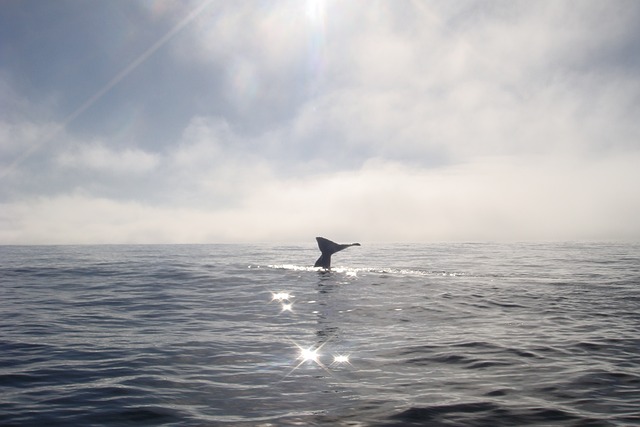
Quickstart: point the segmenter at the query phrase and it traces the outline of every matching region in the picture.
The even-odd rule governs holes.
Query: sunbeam
[[[43,137],[39,142],[35,143],[21,154],[3,170],[0,173],[0,179],[5,177],[43,145],[47,143],[68,126],[72,122],[92,106],[126,77],[143,63],[170,40],[187,25],[195,19],[213,0],[205,0],[196,7],[184,18],[173,27],[164,35],[116,75],[94,94],[83,103],[64,119],[61,124],[54,127],[52,131]]]

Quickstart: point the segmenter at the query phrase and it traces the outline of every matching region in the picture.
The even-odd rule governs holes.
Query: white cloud
[[[214,116],[209,110],[189,118],[178,141],[163,141],[162,149],[116,147],[107,136],[91,137],[89,143],[63,131],[50,146],[50,167],[36,170],[25,162],[21,171],[33,181],[63,176],[55,192],[44,188],[4,202],[0,219],[0,243],[200,242],[263,240],[301,240],[318,233],[371,241],[640,239],[638,184],[640,87],[633,64],[610,59],[630,41],[638,12],[627,13],[619,3],[581,2],[326,2],[326,10],[309,14],[308,3],[274,0],[258,7],[243,3],[214,2],[167,45],[183,64],[199,63],[227,83],[213,101],[221,108]],[[47,127],[4,121],[0,128],[0,154],[11,159],[20,148],[40,139]],[[156,19],[166,19],[182,6],[174,2],[149,10]],[[184,98],[174,105],[191,105]]]
[[[251,146],[252,142],[242,138],[234,133],[225,121],[215,118],[197,117],[192,120],[185,130],[179,144],[166,153],[166,173],[171,179],[171,190],[178,198],[196,200],[198,205],[219,207],[230,204],[235,205],[250,193],[257,190],[263,183],[272,179],[272,171],[268,164],[252,151]]]
[[[532,4],[525,2],[505,3],[447,10],[447,4],[420,6],[401,27],[400,7],[394,2],[380,2],[365,10],[348,5],[331,7],[327,10],[325,87],[298,109],[282,134],[291,140],[282,146],[323,145],[323,149],[307,149],[321,158],[328,152],[326,163],[333,157],[359,157],[356,165],[371,157],[383,157],[426,165],[471,161],[478,156],[585,156],[600,155],[603,148],[628,150],[640,136],[634,117],[640,112],[640,82],[632,76],[611,71],[595,60],[603,52],[615,46],[631,21],[619,11],[584,2],[579,6],[547,2]]]
[[[559,163],[541,158],[539,163],[520,163],[502,158],[486,159],[482,162],[428,171],[380,160],[368,162],[361,170],[321,175],[299,179],[266,180],[237,205],[217,208],[157,207],[131,202],[118,202],[82,194],[54,197],[42,197],[4,205],[0,240],[4,243],[175,243],[186,242],[301,241],[318,233],[365,241],[505,241],[532,240],[636,240],[640,238],[640,228],[636,220],[640,212],[640,202],[636,195],[640,174],[636,167],[640,156],[607,158],[589,163]]]
[[[634,165],[636,159],[618,158],[590,164],[558,164],[540,159],[539,163],[515,163],[509,159],[488,159],[483,162],[427,171],[408,168],[402,164],[372,161],[359,171],[321,176],[301,182],[289,181],[255,195],[249,202],[250,211],[260,212],[275,228],[279,224],[282,228],[273,234],[286,234],[297,228],[291,224],[301,224],[299,233],[306,229],[327,229],[334,234],[347,234],[371,240],[431,241],[446,240],[537,240],[606,239],[608,235],[623,239],[638,239],[640,228],[632,226],[633,216],[640,212],[640,203],[634,195],[636,182],[640,176]],[[277,221],[282,215],[287,221]]]
[[[150,172],[158,166],[160,160],[158,155],[134,148],[116,149],[111,148],[102,143],[88,143],[90,144],[75,145],[73,148],[58,155],[57,161],[62,167],[89,170],[116,175],[125,174],[141,174]]]
[[[301,2],[288,0],[271,2],[259,6],[249,3],[234,3],[219,2],[206,9],[190,28],[195,34],[196,47],[191,52],[199,56],[202,61],[213,61],[231,58],[236,55],[245,55],[252,58],[264,68],[274,71],[282,67],[286,67],[297,61],[305,46],[305,39],[309,22],[306,15],[305,4]]]
[[[37,123],[26,121],[0,121],[0,155],[4,162],[20,155],[24,152],[37,145],[42,141],[57,131],[59,127],[53,123]]]

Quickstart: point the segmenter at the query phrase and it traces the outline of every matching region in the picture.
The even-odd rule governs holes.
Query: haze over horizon
[[[331,1],[112,0],[108,2],[7,0],[0,12],[0,244],[199,243],[270,241],[312,241],[317,234],[343,242],[532,241],[640,241],[640,25],[640,3],[631,0],[597,1]]]

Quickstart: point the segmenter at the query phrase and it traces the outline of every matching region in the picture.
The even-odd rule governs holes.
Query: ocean
[[[313,239],[298,245],[120,245],[88,246],[0,246],[0,426],[470,426],[640,426],[640,245],[571,243],[519,244],[364,244],[333,255],[333,271],[323,272],[311,267],[320,253]]]

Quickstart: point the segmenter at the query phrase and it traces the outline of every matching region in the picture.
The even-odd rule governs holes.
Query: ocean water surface
[[[482,244],[366,245],[335,254],[331,273],[311,268],[319,253],[314,241],[302,245],[0,246],[0,426],[124,426],[128,425],[219,426],[359,425],[496,426],[506,425],[609,426],[640,425],[640,244]]]

